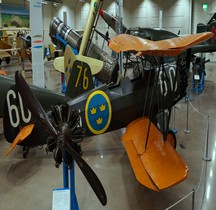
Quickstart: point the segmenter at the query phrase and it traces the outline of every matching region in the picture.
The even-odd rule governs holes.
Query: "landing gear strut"
[[[28,152],[29,154],[29,148],[24,146],[23,149],[23,158],[26,159],[27,157]]]

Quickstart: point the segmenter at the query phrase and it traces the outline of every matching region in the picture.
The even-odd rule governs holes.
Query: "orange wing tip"
[[[158,56],[176,56],[180,54],[185,50],[193,46],[203,42],[211,38],[213,34],[211,33],[213,32],[205,32],[203,33],[195,34],[187,36],[173,38],[159,41],[152,41],[145,39],[144,39],[127,34],[122,34],[110,39],[109,47],[114,51],[118,53],[122,51],[122,52],[127,51],[134,51],[138,52],[137,56],[145,55]]]
[[[121,137],[124,144],[129,158],[134,172],[137,180],[142,184],[147,187],[153,190],[157,191],[162,190],[177,184],[181,182],[186,179],[188,172],[188,168],[184,162],[172,146],[167,141],[163,141],[163,137],[159,130],[151,123],[150,132],[149,134],[147,148],[145,149],[146,138],[147,134],[147,129],[150,122],[148,118],[140,118],[128,125],[125,134]]]
[[[4,75],[7,76],[7,73],[5,71],[1,70],[0,71],[0,75]]]
[[[24,126],[20,131],[13,142],[10,146],[10,147],[6,153],[5,156],[8,156],[13,149],[14,149],[17,144],[19,144],[28,137],[31,133],[34,127],[34,124],[30,124],[25,126]]]

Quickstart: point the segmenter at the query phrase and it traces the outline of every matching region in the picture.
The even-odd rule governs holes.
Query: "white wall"
[[[139,26],[144,27],[159,28],[159,11],[162,10],[163,12],[163,28],[171,31],[177,34],[180,29],[181,34],[185,34],[196,33],[196,25],[199,23],[207,23],[212,15],[216,10],[216,1],[214,0],[142,0],[137,0],[133,1],[129,0],[123,0],[123,23],[128,27],[134,27]],[[63,12],[67,12],[67,25],[74,29],[80,30],[84,29],[90,4],[90,0],[85,0],[84,4],[78,0],[63,0],[63,4],[61,4],[56,7],[50,4],[46,5],[43,5],[43,9],[44,29],[46,29],[44,33],[45,39],[46,44],[50,42],[48,32],[50,22],[54,16],[59,16],[63,21]],[[118,14],[117,8],[115,0],[103,0],[103,9],[115,16]],[[108,29],[108,27],[101,18],[99,19],[97,27],[98,30],[104,33],[108,30],[111,37],[115,35],[112,29]],[[16,5],[26,5],[28,1],[24,0],[15,1],[13,0],[3,0],[3,3],[7,4]],[[99,38],[95,36],[93,41],[101,45],[103,41]],[[203,11],[202,6],[204,3],[208,3],[209,7],[208,11]],[[193,8],[191,6],[193,2]]]
[[[216,1],[214,0],[194,0],[193,15],[192,23],[193,33],[196,33],[196,27],[198,23],[202,23],[206,24],[210,19],[215,12],[216,14]],[[204,11],[202,7],[204,3],[207,3],[208,5],[208,10],[206,11]]]
[[[48,4],[47,5],[43,4],[45,5],[42,5],[42,11],[43,25],[43,29],[44,29],[43,33],[44,41],[44,45],[46,46],[51,43],[51,40],[49,36],[49,27],[52,15],[52,6]]]
[[[162,28],[169,30],[176,33],[180,30],[182,34],[189,34],[190,14],[190,0],[166,0],[166,4],[164,0],[137,0],[135,4],[128,0],[124,0],[124,21],[128,27],[140,26],[142,27],[159,28],[159,14],[161,10],[163,15],[162,20]]]
[[[211,16],[216,10],[216,1],[214,0],[147,0],[137,0],[133,1],[129,0],[123,0],[123,21],[126,26],[129,27],[139,26],[144,27],[159,27],[159,11],[162,10],[163,12],[163,28],[170,30],[177,33],[180,29],[182,34],[190,33],[192,27],[192,32],[195,33],[197,23],[205,23],[209,20]],[[48,29],[49,21],[56,15],[63,19],[63,11],[67,12],[67,23],[71,28],[82,29],[84,28],[89,6],[91,0],[86,0],[85,3],[82,3],[78,0],[63,0],[63,4],[61,4],[55,7],[50,4],[43,6],[44,28]],[[114,15],[117,15],[116,8],[116,4],[114,0],[104,0],[103,7],[106,11]],[[28,0],[21,0],[17,1],[11,0],[2,0],[2,3],[12,5],[22,5],[20,6],[28,5]],[[203,11],[202,6],[203,3],[209,3],[209,8],[207,12]],[[98,26],[105,29],[107,27],[100,19]],[[192,20],[190,20],[191,7],[190,7],[192,1],[193,3],[193,13]]]
[[[130,0],[123,0],[123,20],[124,24],[128,27],[132,27],[139,26],[144,27],[159,28],[159,11],[162,10],[163,12],[163,28],[164,28],[173,32],[177,33],[180,29],[182,34],[186,34],[190,33],[190,26],[191,18],[190,20],[191,9],[190,4],[191,0],[166,0],[166,5],[163,0],[137,0],[133,2]],[[76,28],[81,28],[85,26],[86,18],[87,17],[90,0],[89,0],[84,3],[77,5],[75,9],[75,17],[78,17],[77,21],[75,24]],[[115,1],[111,0],[106,0],[103,4],[103,9],[115,16],[117,15],[116,5]],[[98,26],[104,28],[108,27],[102,22],[100,20]]]

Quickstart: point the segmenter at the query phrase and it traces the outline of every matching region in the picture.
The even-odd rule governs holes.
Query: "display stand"
[[[194,94],[201,94],[204,88],[205,80],[205,75],[204,71],[202,71],[201,78],[199,78],[199,75],[194,75],[194,77],[192,81],[192,90]]]
[[[75,192],[75,181],[74,164],[74,160],[72,160],[71,166],[69,170],[68,166],[64,163],[66,162],[63,162],[63,184],[64,188],[69,188],[70,190],[70,210],[79,210],[78,204]],[[65,155],[67,155],[66,153]]]
[[[189,99],[186,95],[187,110],[186,123],[186,130],[185,128],[184,133],[189,134],[190,134],[190,131],[188,127],[189,111]]]
[[[176,111],[177,107],[175,105],[172,110],[173,116],[172,114],[173,126],[172,130],[175,135],[177,133],[177,129],[175,127],[175,123]]]

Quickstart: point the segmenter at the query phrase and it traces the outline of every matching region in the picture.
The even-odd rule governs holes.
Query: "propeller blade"
[[[58,134],[56,130],[51,123],[47,115],[42,107],[40,103],[36,97],[32,92],[30,88],[26,82],[22,75],[18,70],[15,75],[15,77],[16,85],[20,94],[21,95],[23,100],[27,105],[29,109],[32,113],[40,122],[44,124],[47,129],[50,133],[52,135],[56,137]]]
[[[15,77],[17,87],[19,92],[22,97],[23,101],[25,102],[29,109],[32,113],[47,129],[55,138],[58,138],[59,133],[56,130],[51,123],[47,115],[40,104],[38,100],[33,93],[32,93],[30,88],[23,77],[22,77],[21,73],[17,71]],[[69,141],[71,140],[71,135],[70,130],[65,130],[64,135],[64,141],[63,148],[67,150],[67,151],[76,162],[89,183],[98,198],[102,204],[102,205],[106,205],[107,201],[107,199],[105,191],[100,181],[97,176],[87,163],[83,160],[79,154],[72,148],[68,142]]]
[[[81,157],[66,141],[64,145],[65,146],[63,146],[76,162],[87,180],[98,198],[102,204],[103,205],[105,206],[107,202],[107,199],[105,191],[100,181],[97,176],[87,163]]]
[[[10,147],[6,153],[5,156],[8,156],[12,150],[13,150],[15,146],[23,141],[27,137],[30,135],[34,127],[34,124],[30,124],[22,128],[16,137],[13,142],[10,146]]]

